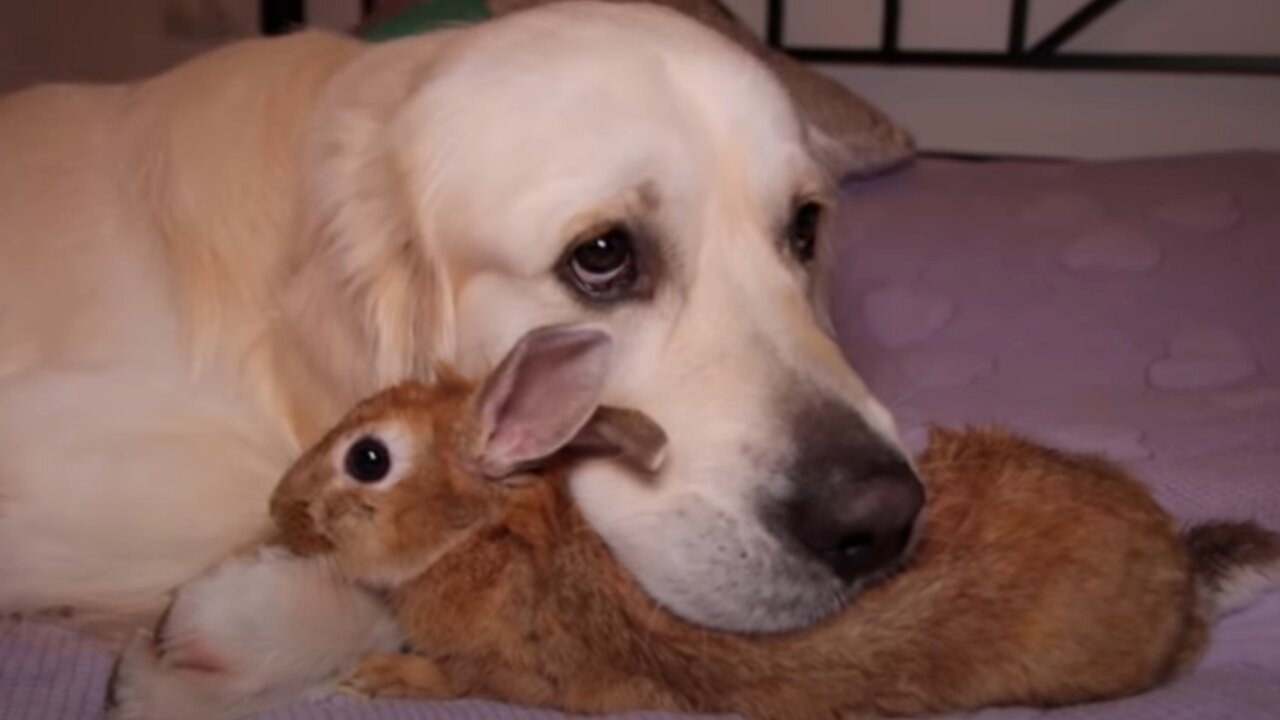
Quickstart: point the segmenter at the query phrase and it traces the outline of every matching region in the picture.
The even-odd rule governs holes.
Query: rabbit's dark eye
[[[391,453],[385,444],[377,438],[367,436],[361,438],[351,445],[347,452],[344,463],[347,474],[359,483],[375,483],[384,479],[389,475],[392,464]]]

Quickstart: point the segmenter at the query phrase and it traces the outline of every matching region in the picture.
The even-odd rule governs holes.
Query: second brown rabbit
[[[919,714],[1010,704],[1057,705],[1113,698],[1149,689],[1192,667],[1204,648],[1210,624],[1247,576],[1276,580],[1280,539],[1250,522],[1201,525],[1182,534],[1141,483],[1108,461],[1049,450],[1000,431],[934,431],[918,464],[929,491],[922,536],[907,567],[859,595],[839,614],[806,632],[746,637],[698,629],[666,613],[635,585],[574,507],[559,472],[519,473],[531,463],[560,463],[565,450],[615,454],[651,467],[661,461],[662,433],[641,415],[596,407],[600,366],[607,360],[608,338],[599,332],[559,328],[530,335],[481,387],[450,376],[434,386],[402,385],[364,403],[297,463],[278,488],[271,507],[286,545],[300,554],[329,553],[350,578],[386,590],[415,653],[370,655],[348,683],[369,696],[440,698],[475,696],[586,713],[649,709],[737,714],[761,720],[799,720]],[[563,404],[529,401],[526,394],[570,389]]]

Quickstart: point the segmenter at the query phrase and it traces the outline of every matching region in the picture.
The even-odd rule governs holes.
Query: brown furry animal
[[[348,684],[367,695],[444,698],[468,695],[589,713],[641,709],[736,713],[761,720],[807,720],[952,711],[1002,704],[1060,705],[1112,698],[1149,689],[1192,667],[1202,651],[1212,619],[1238,579],[1280,567],[1280,538],[1251,523],[1199,525],[1184,536],[1139,481],[1108,461],[1048,450],[999,430],[935,431],[919,463],[930,491],[924,528],[910,564],[815,629],[788,634],[739,636],[692,627],[662,610],[633,583],[575,509],[558,472],[516,486],[489,479],[578,443],[652,463],[659,457],[661,433],[635,416],[593,412],[598,389],[589,378],[608,337],[585,331],[547,362],[547,336],[528,338],[479,390],[455,377],[432,387],[405,384],[365,402],[293,467],[278,489],[271,507],[288,546],[302,554],[331,553],[344,574],[385,589],[418,654],[377,654],[367,657]]]

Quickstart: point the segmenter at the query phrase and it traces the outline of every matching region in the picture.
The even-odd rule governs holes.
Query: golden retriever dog
[[[887,414],[841,356],[816,300],[822,294],[813,269],[833,188],[812,148],[818,145],[775,78],[757,60],[708,29],[661,7],[568,2],[449,31],[377,45],[317,32],[234,44],[135,85],[37,87],[0,100],[0,607],[9,612],[66,606],[89,618],[154,614],[177,587],[269,533],[268,498],[283,470],[359,399],[404,378],[430,378],[438,362],[480,375],[534,326],[570,322],[594,324],[617,339],[604,402],[638,408],[661,424],[671,437],[669,461],[656,479],[642,481],[614,463],[586,462],[570,478],[574,498],[627,570],[653,598],[687,621],[717,629],[758,632],[804,627],[832,614],[905,550],[921,507],[920,485]]]

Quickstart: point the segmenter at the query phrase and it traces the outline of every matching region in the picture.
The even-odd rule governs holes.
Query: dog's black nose
[[[852,581],[879,571],[896,561],[907,548],[918,516],[924,503],[924,492],[920,481],[908,465],[902,463],[870,468],[870,473],[860,477],[840,473],[820,486],[800,493],[792,506],[792,532],[803,547],[845,581]]]
[[[836,576],[849,583],[891,566],[907,549],[925,501],[925,489],[901,450],[872,428],[854,408],[830,398],[818,398],[797,407],[791,429],[793,451],[783,471],[792,487],[784,505],[786,521],[783,531],[804,552],[829,567]]]

